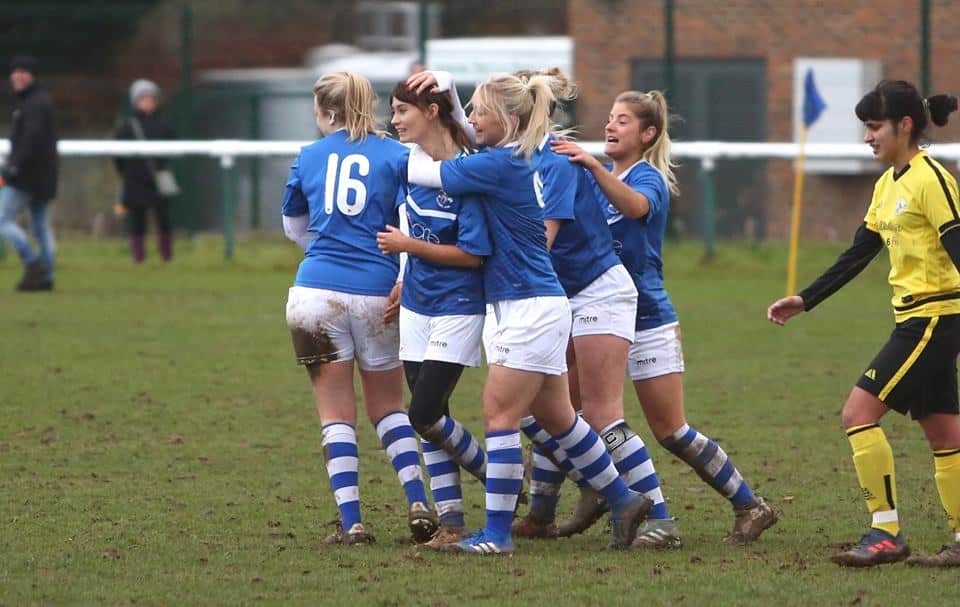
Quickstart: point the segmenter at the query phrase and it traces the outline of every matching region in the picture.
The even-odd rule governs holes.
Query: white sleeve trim
[[[438,188],[442,187],[440,168],[441,162],[435,161],[418,147],[414,147],[410,153],[408,163],[408,181],[415,184],[434,188]]]
[[[302,249],[306,250],[315,237],[308,230],[310,218],[308,213],[297,217],[282,216],[282,222],[284,233],[287,238],[299,245]]]

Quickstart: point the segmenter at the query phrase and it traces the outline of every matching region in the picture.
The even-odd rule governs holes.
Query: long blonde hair
[[[551,118],[555,114],[559,103],[563,102],[570,103],[578,97],[578,87],[559,67],[550,67],[537,70],[519,70],[513,73],[524,82],[528,81],[535,76],[542,76],[547,78],[554,98],[550,110]],[[551,130],[556,137],[564,137],[572,134],[576,131],[571,128],[564,129],[554,123]]]
[[[314,85],[313,89],[316,105],[322,110],[330,111],[344,119],[349,141],[363,141],[369,133],[380,137],[385,136],[385,132],[378,127],[374,112],[376,98],[373,87],[369,80],[362,75],[344,72],[335,72],[321,76]]]
[[[476,89],[470,103],[476,111],[483,113],[488,112],[492,113],[505,132],[503,139],[496,144],[501,146],[514,141],[518,143],[515,155],[523,155],[528,161],[541,142],[551,131],[550,113],[555,99],[550,86],[550,77],[536,74],[525,81],[512,74],[496,74],[491,76]]]
[[[651,126],[655,127],[657,131],[654,141],[643,153],[642,159],[662,172],[666,179],[670,192],[676,196],[679,192],[678,182],[673,170],[678,165],[671,160],[671,147],[672,143],[668,132],[669,120],[669,114],[666,98],[661,91],[655,90],[646,93],[637,91],[627,91],[620,94],[616,97],[615,102],[627,105],[630,110],[642,123],[642,129]]]

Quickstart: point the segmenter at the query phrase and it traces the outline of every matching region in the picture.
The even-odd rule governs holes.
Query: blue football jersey
[[[640,161],[618,176],[623,182],[648,199],[650,206],[648,214],[639,219],[632,219],[621,214],[606,197],[592,178],[594,189],[606,215],[607,221],[614,240],[614,247],[624,265],[632,277],[638,292],[638,303],[636,325],[637,331],[654,328],[676,321],[677,316],[664,285],[662,266],[662,249],[670,200],[669,188],[665,177],[660,171],[645,161]]]
[[[387,225],[398,225],[397,198],[406,188],[406,167],[409,151],[405,146],[393,140],[370,135],[363,141],[348,142],[346,130],[340,130],[302,149],[290,171],[282,204],[282,214],[292,217],[310,214],[308,230],[317,235],[307,249],[295,280],[295,285],[357,294],[387,296],[395,283],[399,268],[398,256],[383,255],[377,247],[376,234]]]
[[[554,271],[546,245],[543,209],[538,197],[534,182],[541,154],[536,153],[529,163],[523,156],[514,156],[515,147],[489,148],[482,152],[461,158],[443,161],[440,170],[442,187],[447,194],[455,197],[467,194],[478,194],[483,203],[494,250],[484,266],[484,290],[488,302],[522,299],[541,296],[563,296],[564,292]]]
[[[443,190],[411,184],[405,199],[410,236],[434,244],[453,245],[470,254],[486,257],[492,254],[492,248],[482,203],[476,195],[451,196]],[[428,316],[485,314],[482,267],[477,269],[442,265],[409,254],[400,304],[410,310]]]
[[[548,143],[541,147],[543,159],[538,169],[545,208],[545,219],[563,220],[551,249],[551,259],[555,270],[568,298],[577,294],[610,268],[620,263],[613,246],[613,240],[602,209],[596,198],[593,184],[586,170],[579,165],[570,161],[568,156],[552,152]]]

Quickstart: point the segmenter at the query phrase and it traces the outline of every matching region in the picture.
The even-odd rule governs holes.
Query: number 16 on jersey
[[[349,154],[340,160],[339,154],[333,153],[328,156],[324,197],[324,210],[327,215],[333,214],[335,203],[337,208],[343,215],[354,216],[360,214],[363,210],[366,202],[367,190],[365,183],[351,174],[355,167],[359,177],[365,177],[369,175],[370,169],[370,163],[368,158],[360,154]],[[352,202],[350,195],[353,191]]]

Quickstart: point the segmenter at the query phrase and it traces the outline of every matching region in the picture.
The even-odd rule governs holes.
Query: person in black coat
[[[167,170],[167,160],[162,158],[118,157],[114,162],[122,178],[121,202],[129,215],[130,235],[130,250],[134,263],[141,263],[145,257],[144,243],[147,225],[147,211],[152,210],[157,223],[159,250],[164,262],[172,259],[172,240],[171,195],[164,195],[158,187],[158,174]],[[116,140],[168,140],[176,138],[174,130],[157,115],[160,93],[158,86],[149,80],[140,79],[131,84],[129,95],[132,111],[123,121],[116,134]]]
[[[24,266],[24,274],[16,289],[26,291],[51,290],[53,286],[53,274],[55,243],[49,220],[49,204],[56,194],[59,163],[52,105],[49,95],[37,84],[37,61],[33,57],[21,55],[13,58],[10,65],[10,79],[15,96],[13,110],[9,154],[0,173],[0,235],[9,241],[17,251]],[[17,215],[24,209],[29,209],[31,227],[39,246],[39,252],[34,251],[25,232],[16,222]]]

